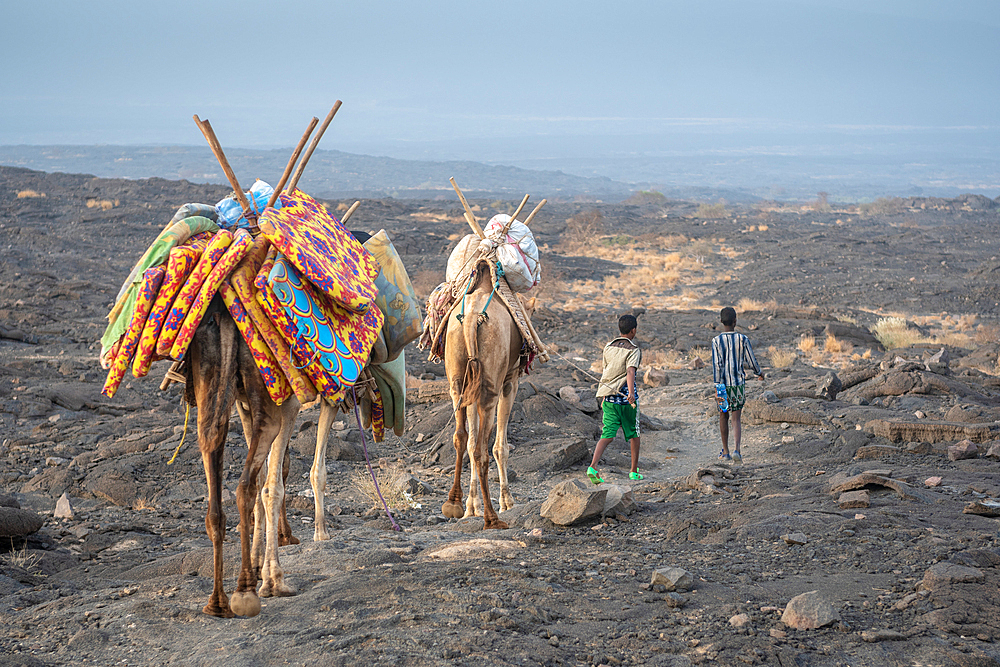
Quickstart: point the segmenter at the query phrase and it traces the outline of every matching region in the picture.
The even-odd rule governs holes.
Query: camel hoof
[[[261,603],[259,597],[252,591],[234,592],[231,597],[230,605],[235,614],[245,617],[252,617],[258,615],[261,610]]]
[[[289,597],[297,595],[297,590],[282,581],[277,583],[266,583],[262,585],[259,591],[260,597]]]
[[[326,541],[330,539],[330,536],[325,529],[321,531],[319,530],[314,531],[314,536],[313,538],[314,542],[321,541]]]
[[[499,519],[495,519],[495,520],[491,522],[487,521],[485,524],[485,529],[497,529],[502,530],[510,528],[507,523]]]
[[[228,605],[220,605],[214,602],[210,602],[204,606],[202,611],[207,615],[209,615],[221,618],[233,618],[235,615]]]
[[[461,518],[464,514],[464,508],[462,502],[452,501],[447,501],[442,506],[442,513],[449,518]]]
[[[293,536],[283,537],[279,537],[279,546],[283,546],[294,545],[300,544],[300,540],[292,535]]]

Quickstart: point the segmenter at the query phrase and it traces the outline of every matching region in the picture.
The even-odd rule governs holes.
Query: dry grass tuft
[[[975,328],[978,321],[978,316],[974,314],[963,314],[958,317],[956,325],[960,331],[969,331]]]
[[[86,199],[86,207],[91,209],[95,208],[99,208],[102,210],[109,210],[119,204],[119,200],[114,200]]]
[[[980,324],[977,328],[974,337],[975,342],[981,345],[990,343],[1000,341],[1000,326],[993,324]]]
[[[21,190],[16,193],[16,197],[19,199],[32,198],[42,198],[46,197],[46,193],[41,193],[31,189],[27,189],[25,190]]]
[[[391,465],[374,468],[379,490],[391,509],[404,509],[411,506],[412,500],[402,487],[403,471],[396,465]],[[352,481],[353,489],[372,502],[372,507],[381,508],[382,504],[371,476],[366,466],[355,471]]]
[[[707,348],[700,347],[696,347],[691,350],[692,355],[699,358],[707,364],[711,363],[712,358],[712,354],[711,349]]]
[[[144,497],[139,497],[134,501],[133,509],[137,511],[152,510],[156,509],[150,500]]]
[[[840,340],[832,335],[827,335],[824,345],[824,351],[831,354],[840,354],[849,353],[852,347],[850,344]]]
[[[909,329],[908,324],[904,318],[896,317],[888,317],[877,320],[872,332],[882,345],[887,349],[906,347],[918,342],[921,338],[919,332]]]
[[[871,349],[869,347],[861,356],[861,358],[867,360],[872,358],[873,354]]]
[[[37,574],[36,570],[41,560],[41,555],[27,552],[27,544],[19,550],[13,549],[3,556],[3,561],[13,567],[19,568],[33,574]]]
[[[710,219],[728,217],[730,213],[726,206],[724,201],[720,200],[720,202],[713,204],[700,204],[697,210],[694,214],[696,218],[706,219]]]
[[[786,368],[792,365],[797,357],[795,352],[786,348],[778,348],[775,346],[769,346],[767,351],[769,360],[774,368]]]

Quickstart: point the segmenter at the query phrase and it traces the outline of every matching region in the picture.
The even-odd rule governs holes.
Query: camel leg
[[[507,472],[507,464],[509,452],[509,446],[507,438],[507,429],[510,413],[517,393],[519,370],[515,369],[506,379],[498,402],[496,436],[493,448],[493,455],[497,464],[500,483],[500,510],[505,511],[511,509],[514,505],[514,500],[509,488]]]
[[[485,524],[484,529],[507,529],[509,525],[499,519],[498,515],[491,502],[488,485],[489,455],[486,449],[486,439],[492,426],[492,419],[495,413],[496,405],[485,405],[481,403],[478,410],[479,422],[476,435],[475,459],[482,497]],[[470,485],[476,483],[474,479],[470,481]]]
[[[469,493],[466,503],[464,518],[483,515],[481,494],[478,483],[478,469],[479,463],[474,455],[476,444],[479,440],[479,432],[481,424],[478,418],[478,413],[474,408],[468,416],[469,424],[469,434],[467,447],[470,463],[470,482]]]
[[[264,544],[266,520],[265,510],[260,493],[266,480],[266,469],[262,462],[254,466],[258,471],[256,486],[256,491],[253,515],[254,519],[252,534],[251,562],[258,580],[260,580],[264,556]]]
[[[294,536],[287,518],[286,504],[284,495],[283,495],[279,511],[278,536],[278,546],[285,546],[299,544],[300,540]],[[287,480],[290,468],[290,452],[288,445],[291,435],[291,428],[294,422],[294,415],[289,426],[288,436],[285,440],[282,473],[282,477],[283,487],[287,485]]]
[[[462,516],[462,503],[463,497],[461,479],[465,453],[469,436],[467,428],[467,407],[456,407],[455,414],[456,426],[453,441],[456,452],[456,456],[453,485],[449,493],[448,500],[442,505],[442,513],[448,518],[458,518]],[[460,392],[458,400],[453,400],[456,406],[460,403]]]
[[[257,493],[254,505],[253,520],[251,526],[245,526],[241,519],[238,529],[241,535],[246,531],[252,532],[252,545],[250,551],[250,563],[255,575],[259,580],[263,558],[263,533],[262,529],[264,517],[263,512],[263,506]],[[249,403],[237,399],[236,403],[237,411],[243,429],[245,441],[249,445],[252,440],[253,426]],[[258,477],[256,487],[258,492],[262,485],[263,480]],[[260,470],[262,464],[257,462],[252,468]],[[248,461],[252,457],[248,449]]]
[[[202,449],[202,457],[208,484],[209,506],[206,517],[206,530],[213,543],[214,586],[208,604],[203,608],[203,612],[210,615],[231,619],[235,615],[229,605],[227,597],[223,589],[223,552],[222,545],[225,534],[225,515],[222,509],[221,496],[221,476],[223,447],[219,446],[209,450]]]
[[[327,445],[330,429],[338,411],[337,407],[323,399],[321,406],[314,460],[310,472],[310,480],[314,496],[315,515],[314,520],[314,541],[323,541],[331,539],[326,529],[325,512],[325,493],[327,477],[326,460]]]
[[[284,479],[285,457],[294,419],[299,406],[293,403],[281,406],[282,415],[280,432],[273,442],[268,460],[268,471],[267,480],[262,493],[267,516],[265,554],[262,575],[263,582],[260,591],[261,597],[280,596],[291,596],[296,594],[296,590],[284,582],[277,551],[278,543],[278,527],[280,510],[284,497]]]

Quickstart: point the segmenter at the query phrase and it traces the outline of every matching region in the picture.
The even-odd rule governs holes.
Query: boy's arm
[[[628,390],[628,401],[633,407],[636,403],[635,382],[637,368],[633,366],[629,366],[627,369],[627,375],[626,375]]]
[[[746,352],[747,360],[753,367],[757,376],[761,379],[763,379],[763,373],[756,359],[749,338],[746,341]]]
[[[712,361],[713,383],[718,385],[719,379],[722,375],[721,364],[721,355],[718,349],[718,339],[713,339],[711,348],[712,354]]]

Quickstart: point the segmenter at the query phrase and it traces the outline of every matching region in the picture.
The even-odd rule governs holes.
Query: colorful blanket
[[[326,211],[325,207],[297,189],[293,194],[280,195],[281,209],[267,208],[258,221],[262,232],[311,285],[343,309],[359,313],[365,312],[376,299],[377,289],[374,283],[379,271],[379,263],[349,232],[343,225]]]
[[[109,398],[114,396],[122,380],[138,344],[140,334],[164,276],[165,268],[161,265],[146,270],[139,288],[135,308],[131,315],[128,328],[122,340],[107,377],[102,393]]]
[[[380,271],[374,282],[378,291],[375,301],[385,317],[383,331],[388,360],[393,360],[402,352],[406,345],[420,337],[421,333],[421,317],[419,303],[403,263],[384,229],[366,241],[364,247],[370,251],[380,266]]]

